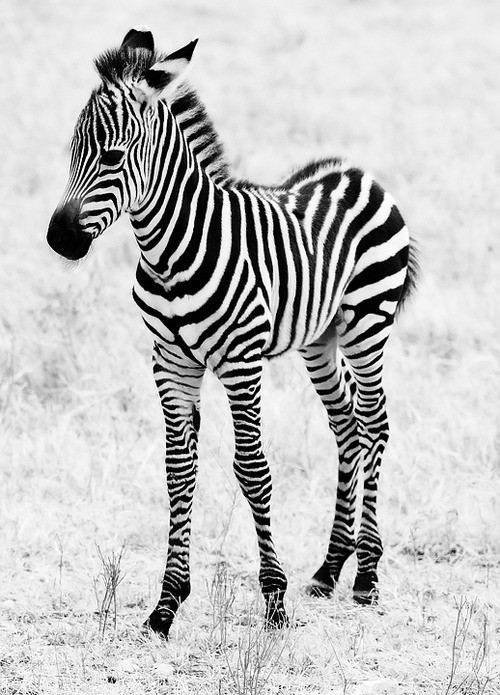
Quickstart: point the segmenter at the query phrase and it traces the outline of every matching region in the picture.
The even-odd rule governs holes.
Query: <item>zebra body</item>
[[[172,249],[165,253],[169,236],[164,233],[150,254],[144,250],[137,271],[134,296],[146,322],[158,341],[174,342],[178,335],[193,357],[218,375],[232,355],[231,351],[244,345],[246,329],[240,337],[235,329],[243,311],[250,309],[251,319],[259,329],[258,355],[271,357],[312,344],[337,324],[342,327],[342,315],[365,298],[372,298],[374,290],[385,296],[381,315],[394,315],[406,274],[408,234],[401,217],[390,196],[379,187],[369,175],[337,159],[307,166],[304,177],[276,188],[234,186],[228,190],[219,188],[208,179],[206,199],[210,201],[209,214],[205,213],[203,232],[193,236],[201,245],[196,251]],[[186,245],[185,225],[189,227],[189,220],[181,219],[179,236]],[[368,286],[362,284],[363,273],[373,275]],[[362,212],[368,217],[355,226],[353,222]],[[383,264],[378,276],[374,265],[381,260]],[[140,240],[139,223],[131,216]],[[174,273],[172,266],[182,267],[185,259],[185,268]],[[217,249],[210,262],[212,246]],[[196,217],[196,205],[189,213]],[[141,230],[149,239],[150,230]],[[222,294],[221,283],[227,283]],[[227,339],[221,342],[221,332]],[[353,201],[349,207],[349,194]]]
[[[160,601],[146,624],[167,637],[175,611],[190,592],[189,565],[190,517],[195,484],[201,384],[206,367],[213,371],[225,386],[233,419],[235,439],[234,471],[254,516],[261,562],[259,577],[266,604],[266,623],[278,627],[288,622],[283,601],[287,583],[273,544],[270,523],[271,476],[261,443],[260,400],[262,360],[299,349],[324,407],[339,448],[339,476],[335,517],[326,559],[313,578],[310,592],[325,595],[334,588],[345,560],[356,550],[358,567],[353,595],[361,603],[377,600],[377,565],[382,549],[376,518],[378,471],[389,433],[381,377],[383,350],[398,308],[414,285],[416,266],[406,227],[393,199],[366,173],[336,158],[306,165],[278,186],[266,187],[232,180],[222,159],[219,141],[203,108],[187,88],[173,89],[192,55],[195,42],[169,56],[157,56],[148,30],[130,30],[119,49],[103,55],[96,63],[103,81],[80,116],[73,139],[71,172],[66,192],[49,225],[48,244],[67,258],[83,257],[92,243],[123,211],[129,212],[140,251],[133,296],[154,339],[153,370],[165,417],[167,485],[170,502],[169,548]],[[358,535],[354,527],[357,474],[362,462],[364,479],[363,507]]]

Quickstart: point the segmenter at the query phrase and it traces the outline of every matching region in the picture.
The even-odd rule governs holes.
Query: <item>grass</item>
[[[483,695],[500,691],[500,490],[498,254],[499,185],[498,146],[498,7],[494,1],[442,0],[401,5],[394,0],[251,3],[196,2],[20,3],[9,1],[4,12],[3,137],[0,284],[0,529],[0,692],[12,695],[119,693],[283,693]],[[377,608],[358,608],[350,599],[355,566],[350,561],[333,600],[311,600],[302,588],[322,560],[333,513],[335,450],[322,409],[296,355],[268,364],[265,374],[265,445],[274,475],[274,524],[277,547],[290,580],[287,604],[300,626],[275,636],[262,632],[263,608],[257,586],[257,553],[250,513],[231,474],[232,435],[225,395],[210,374],[204,382],[199,477],[193,521],[192,594],[178,615],[168,644],[142,634],[140,626],[157,599],[163,569],[168,517],[163,471],[163,422],[150,370],[150,340],[129,295],[137,255],[128,222],[122,220],[101,239],[91,258],[72,271],[57,261],[45,246],[45,227],[64,187],[68,161],[67,144],[77,115],[95,81],[90,61],[138,22],[151,25],[160,46],[173,49],[200,34],[192,76],[223,137],[232,166],[240,176],[271,183],[313,156],[343,155],[372,170],[396,197],[421,247],[423,275],[419,293],[400,320],[388,347],[386,378],[392,434],[381,477],[380,520],[386,550],[380,567],[381,601]]]

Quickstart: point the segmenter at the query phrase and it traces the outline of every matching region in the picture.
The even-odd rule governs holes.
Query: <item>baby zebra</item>
[[[71,167],[66,191],[50,222],[46,241],[58,253],[71,261],[85,257],[92,243],[124,212],[129,213],[140,253],[133,296],[153,337],[153,371],[165,418],[167,487],[170,504],[169,545],[161,596],[146,625],[167,638],[176,610],[190,593],[189,553],[191,514],[197,467],[197,441],[200,422],[200,389],[206,368],[216,374],[227,391],[234,427],[235,449],[234,472],[253,514],[260,556],[259,580],[266,604],[266,626],[281,627],[288,623],[284,602],[287,580],[276,553],[271,531],[271,474],[261,446],[261,383],[263,359],[298,349],[325,409],[339,449],[339,470],[335,516],[325,560],[313,577],[308,591],[323,596],[332,593],[346,559],[355,551],[358,563],[353,596],[361,604],[377,600],[377,566],[382,550],[376,514],[379,467],[389,434],[382,380],[383,350],[397,313],[415,285],[417,264],[406,226],[392,198],[368,174],[337,158],[310,163],[276,186],[261,186],[231,179],[216,132],[196,94],[181,79],[194,51],[196,41],[168,55],[156,52],[152,35],[144,26],[128,31],[120,47],[106,52],[95,60],[101,80],[78,119],[71,145]],[[360,526],[355,534],[356,477],[362,463],[364,485]]]

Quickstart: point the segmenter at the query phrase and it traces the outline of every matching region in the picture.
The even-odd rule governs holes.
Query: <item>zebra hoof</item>
[[[379,595],[377,589],[373,589],[369,592],[363,592],[353,591],[353,599],[358,605],[367,606],[378,605]]]
[[[309,596],[316,598],[327,598],[332,596],[334,592],[334,586],[323,582],[313,579],[310,584],[306,587],[306,591]]]
[[[336,583],[332,577],[330,571],[326,565],[322,565],[319,569],[313,576],[309,585],[307,586],[306,591],[311,597],[330,597],[334,591]]]
[[[379,597],[377,572],[373,571],[362,574],[357,574],[353,589],[353,600],[360,605],[377,605]]]
[[[266,597],[266,607],[265,626],[266,630],[270,630],[281,629],[289,626],[290,622],[284,606],[284,591],[280,591],[267,596]]]
[[[265,629],[268,631],[279,630],[290,626],[290,622],[287,614],[284,609],[280,611],[274,611],[266,615],[265,622]]]
[[[172,624],[174,616],[173,612],[169,610],[157,610],[155,609],[143,624],[143,628],[145,632],[153,631],[165,640],[168,640],[170,628]]]

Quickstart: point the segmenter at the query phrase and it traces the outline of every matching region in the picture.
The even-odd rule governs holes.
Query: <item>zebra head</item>
[[[71,158],[69,180],[61,202],[50,220],[46,241],[53,250],[69,260],[78,260],[86,255],[93,241],[125,211],[137,210],[145,197],[154,160],[155,137],[160,126],[158,105],[160,98],[173,90],[191,59],[197,40],[168,55],[160,55],[155,51],[153,36],[145,27],[138,27],[128,32],[119,48],[105,52],[94,62],[102,81],[79,116],[71,143]]]

